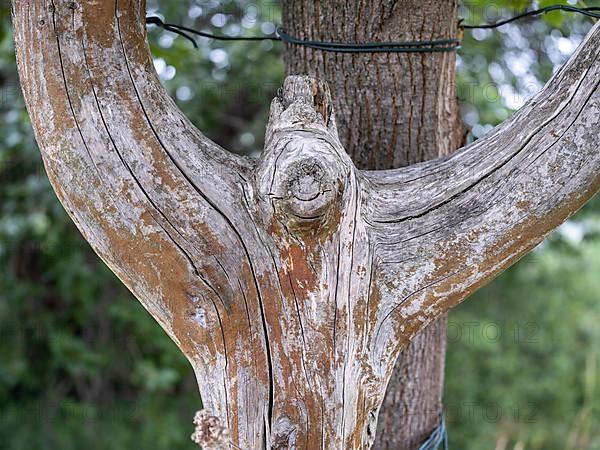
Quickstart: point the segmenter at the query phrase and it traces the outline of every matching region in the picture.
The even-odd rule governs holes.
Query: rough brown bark
[[[317,75],[327,80],[331,88],[338,118],[340,138],[357,167],[365,169],[388,169],[437,158],[456,149],[460,142],[462,130],[457,124],[457,105],[455,99],[455,56],[454,52],[413,54],[399,53],[361,54],[323,52],[304,47],[286,45],[284,56],[288,73]],[[301,38],[345,42],[375,42],[456,38],[458,30],[457,0],[388,0],[380,1],[358,0],[339,0],[317,1],[283,1],[283,25],[288,32]]]
[[[341,141],[357,166],[364,169],[390,169],[444,156],[461,146],[463,133],[455,91],[455,53],[355,54],[329,53],[296,46],[286,46],[284,55],[288,74],[309,74],[328,81],[332,92]],[[366,0],[334,0],[319,2],[303,0],[284,2],[283,21],[286,31],[303,38],[328,41],[369,42],[446,39],[457,37],[457,0],[389,0],[378,2]],[[378,430],[374,448],[384,450],[412,450],[417,448],[438,424],[442,403],[446,332],[446,319],[445,315],[424,330],[399,357],[379,415]]]

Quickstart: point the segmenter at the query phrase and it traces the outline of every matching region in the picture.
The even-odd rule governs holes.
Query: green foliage
[[[18,87],[6,1],[1,3],[0,37],[0,448],[8,450],[33,449],[191,449],[192,413],[201,406],[191,368],[175,346],[90,249],[58,203],[45,176]],[[533,253],[451,313],[447,367],[446,410],[452,448],[466,450],[501,449],[600,450],[600,297],[600,198],[595,199]],[[164,84],[191,120],[219,143],[243,154],[260,150],[268,105],[283,76],[279,43],[224,43],[201,40],[198,52],[185,40],[154,28],[150,30],[152,52]],[[466,32],[459,60],[459,90],[465,121],[475,139],[506,118],[562,64],[590,26],[590,20],[555,12],[533,21],[490,32]],[[207,7],[211,2],[148,1],[149,13],[159,12],[168,20],[228,34],[254,35],[268,33],[280,22],[279,11],[271,2],[234,2],[218,5],[229,17]],[[524,0],[491,2],[466,1],[462,13],[469,24],[514,15],[530,4]]]
[[[496,448],[497,443],[505,438],[509,449],[518,444],[527,449],[600,449],[600,436],[598,432],[600,405],[600,379],[597,372],[600,353],[600,304],[598,296],[600,289],[600,241],[592,238],[576,245],[555,236],[541,248],[504,273],[500,278],[480,291],[451,314],[447,368],[446,404],[451,440],[459,448]],[[568,442],[577,436],[577,446]],[[461,412],[461,421],[453,421]]]

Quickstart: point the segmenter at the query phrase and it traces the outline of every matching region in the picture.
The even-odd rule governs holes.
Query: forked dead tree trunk
[[[596,132],[600,114],[600,25],[595,27],[572,59],[537,97],[493,133],[449,157],[394,170],[368,171],[357,169],[339,141],[328,85],[308,77],[289,77],[272,105],[264,154],[258,162],[232,155],[202,136],[174,106],[155,74],[146,42],[143,0],[79,1],[15,0],[14,18],[18,63],[27,106],[50,179],[63,205],[97,253],[133,292],[187,356],[195,370],[206,410],[227,425],[233,444],[244,449],[367,449],[373,444],[377,414],[398,355],[423,328],[528,251],[600,189],[600,159]]]

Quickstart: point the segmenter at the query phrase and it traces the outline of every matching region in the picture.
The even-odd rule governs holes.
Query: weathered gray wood
[[[410,336],[428,322],[457,303],[538,244],[548,233],[571,215],[598,190],[600,157],[597,128],[600,117],[600,99],[599,26],[596,25],[573,57],[552,79],[545,88],[513,117],[485,137],[449,157],[393,171],[364,172],[365,209],[378,251],[380,283],[391,290],[385,292],[379,334],[390,339],[390,352],[398,338]],[[398,288],[403,294],[399,303],[396,296]],[[416,274],[406,282],[405,273]]]
[[[449,158],[399,170],[368,172],[357,170],[339,141],[327,85],[307,77],[290,77],[272,105],[264,156],[256,163],[231,155],[206,139],[186,120],[166,94],[154,72],[144,30],[145,6],[143,0],[81,1],[18,0],[14,2],[14,22],[19,69],[26,102],[50,179],[61,202],[97,253],[125,283],[186,354],[196,372],[206,411],[226,424],[233,443],[240,448],[368,449],[372,443],[378,410],[397,354],[417,332],[528,250],[597,191],[600,168],[596,130],[599,120],[600,25],[596,26],[572,60],[530,104],[496,132]]]
[[[244,207],[243,185],[251,178],[250,163],[213,145],[192,126],[163,89],[156,74],[146,42],[144,1],[14,1],[15,37],[20,75],[27,105],[48,174],[61,202],[92,247],[151,313],[192,362],[205,406],[215,415],[225,419],[237,439],[249,448],[255,448],[262,437],[272,394],[269,363],[261,317],[261,296],[257,278],[266,266],[250,257],[247,238],[255,229]]]

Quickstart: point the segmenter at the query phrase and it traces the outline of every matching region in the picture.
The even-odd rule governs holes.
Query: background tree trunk
[[[390,169],[444,156],[462,145],[463,133],[455,90],[455,53],[415,53],[359,54],[329,53],[302,47],[288,45],[284,54],[288,74],[309,74],[328,81],[331,87],[341,141],[357,166],[363,169]],[[286,31],[298,37],[317,40],[355,42],[421,40],[453,38],[457,35],[458,2],[454,0],[385,0],[378,2],[363,0],[331,0],[326,2],[303,0],[283,2],[283,23]],[[446,315],[427,327],[399,357],[380,414],[374,449],[415,450],[438,424],[442,403],[444,362],[446,345]]]

